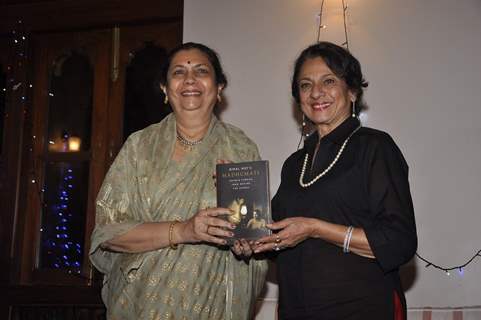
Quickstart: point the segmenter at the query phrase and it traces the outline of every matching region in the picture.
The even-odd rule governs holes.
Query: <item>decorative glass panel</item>
[[[0,154],[2,154],[3,147],[4,125],[5,120],[6,104],[6,73],[5,73],[2,65],[0,65]]]
[[[88,180],[89,172],[88,162],[49,162],[46,166],[45,185],[43,195],[44,204],[42,216],[41,233],[41,245],[39,259],[39,268],[65,269],[72,273],[80,273],[82,265],[84,237],[85,231],[85,218]]]
[[[93,70],[87,57],[74,52],[58,58],[52,67],[49,97],[48,144],[48,150],[52,152],[73,152],[83,150],[89,150],[90,146],[91,130],[92,103],[93,83]]]
[[[163,102],[164,96],[159,86],[158,78],[162,65],[166,58],[166,50],[156,46],[152,42],[147,42],[144,48],[134,53],[130,53],[131,60],[126,69],[125,100],[124,111],[124,141],[131,133],[144,128],[151,124],[161,121],[167,115],[171,112],[170,107]]]
[[[82,268],[84,237],[88,194],[89,160],[88,152],[81,152],[90,150],[93,82],[93,71],[88,58],[80,54],[75,52],[62,56],[56,60],[52,67],[50,82],[48,119],[48,146],[45,150],[44,158],[46,159],[44,181],[41,227],[40,248],[38,258],[38,268],[63,269],[71,273],[80,273]]]

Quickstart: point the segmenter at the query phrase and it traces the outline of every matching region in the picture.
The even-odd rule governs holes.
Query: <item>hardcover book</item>
[[[230,215],[226,216],[226,219],[237,226],[233,231],[234,237],[227,239],[229,245],[232,245],[235,240],[245,239],[249,241],[257,239],[271,234],[271,230],[266,227],[266,224],[271,223],[271,213],[269,183],[269,168],[268,161],[253,161],[249,162],[222,164],[217,164],[216,169],[217,201],[217,206],[230,209]]]

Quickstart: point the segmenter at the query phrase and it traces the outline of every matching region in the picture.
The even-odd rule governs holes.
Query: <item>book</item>
[[[231,214],[224,217],[230,222],[236,225],[233,237],[226,239],[229,245],[233,244],[235,240],[245,239],[249,241],[258,239],[264,236],[271,234],[271,230],[266,227],[267,224],[272,222],[271,215],[271,211],[269,186],[269,166],[268,161],[257,161],[223,164],[217,164],[216,169],[217,203],[217,207],[230,208]]]

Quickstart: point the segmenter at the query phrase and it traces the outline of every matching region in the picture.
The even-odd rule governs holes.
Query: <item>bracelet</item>
[[[348,253],[350,252],[349,248],[352,235],[354,228],[353,226],[349,226],[347,230],[344,238],[343,247],[343,251],[344,253]]]
[[[174,244],[173,241],[173,232],[175,224],[179,223],[180,221],[178,220],[174,220],[176,221],[171,222],[169,226],[169,231],[168,235],[169,239],[169,246],[172,250],[176,250],[178,248],[178,244]]]

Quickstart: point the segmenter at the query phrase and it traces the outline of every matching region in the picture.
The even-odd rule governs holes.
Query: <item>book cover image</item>
[[[232,245],[234,241],[239,239],[254,240],[271,234],[271,230],[266,228],[266,224],[271,223],[271,214],[269,184],[269,168],[268,161],[262,161],[222,164],[217,164],[216,169],[217,206],[230,209],[231,213],[226,219],[237,226],[233,231],[235,237],[228,239],[228,245]]]

